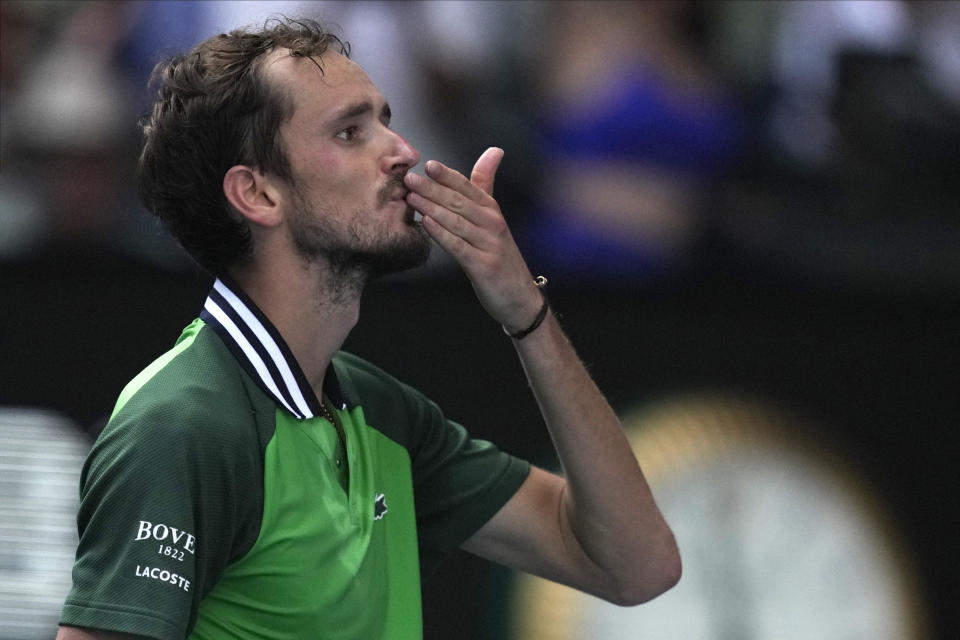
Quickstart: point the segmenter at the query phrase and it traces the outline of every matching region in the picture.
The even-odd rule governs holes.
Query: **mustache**
[[[405,187],[404,180],[405,172],[392,175],[378,193],[378,202],[379,206],[383,206],[393,199],[400,193],[404,196],[410,191]]]

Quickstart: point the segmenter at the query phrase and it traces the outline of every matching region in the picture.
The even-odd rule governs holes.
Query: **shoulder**
[[[174,401],[181,411],[188,413],[198,404],[194,400],[202,400],[205,406],[228,409],[235,404],[236,398],[229,397],[243,392],[243,370],[214,331],[198,320],[188,326],[174,347],[159,357],[142,371],[123,389],[112,416],[111,421],[124,412],[139,411]]]
[[[194,323],[184,334],[175,347],[156,360],[129,383],[122,393],[113,414],[91,451],[91,460],[97,460],[148,456],[152,458],[162,452],[170,458],[179,458],[185,462],[197,462],[199,458],[221,459],[232,451],[247,452],[261,440],[259,423],[273,421],[273,405],[248,377],[216,334],[201,323]]]

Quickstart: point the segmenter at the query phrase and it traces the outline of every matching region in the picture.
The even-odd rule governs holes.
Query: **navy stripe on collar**
[[[217,332],[255,381],[288,412],[300,419],[308,419],[321,414],[320,403],[288,346],[272,323],[237,285],[222,275],[216,281],[205,303],[201,318]],[[324,376],[324,390],[338,408],[346,408],[333,368],[332,363]]]

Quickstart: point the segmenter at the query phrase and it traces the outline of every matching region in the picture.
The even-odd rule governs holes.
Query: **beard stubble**
[[[339,279],[364,282],[370,278],[396,273],[423,265],[429,257],[431,244],[429,236],[420,224],[413,222],[413,209],[407,205],[403,216],[408,228],[406,233],[396,234],[378,233],[376,217],[394,198],[398,191],[405,190],[402,174],[395,174],[377,191],[377,211],[367,212],[360,209],[354,211],[352,216],[344,216],[340,210],[325,210],[310,203],[300,189],[294,186],[294,213],[291,226],[292,240],[297,251],[305,260],[313,261],[322,258],[329,264],[332,276]]]

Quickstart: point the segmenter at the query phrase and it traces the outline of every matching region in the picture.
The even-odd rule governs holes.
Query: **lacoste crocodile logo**
[[[380,493],[375,495],[374,514],[374,520],[380,520],[387,513],[388,509],[384,494]]]

